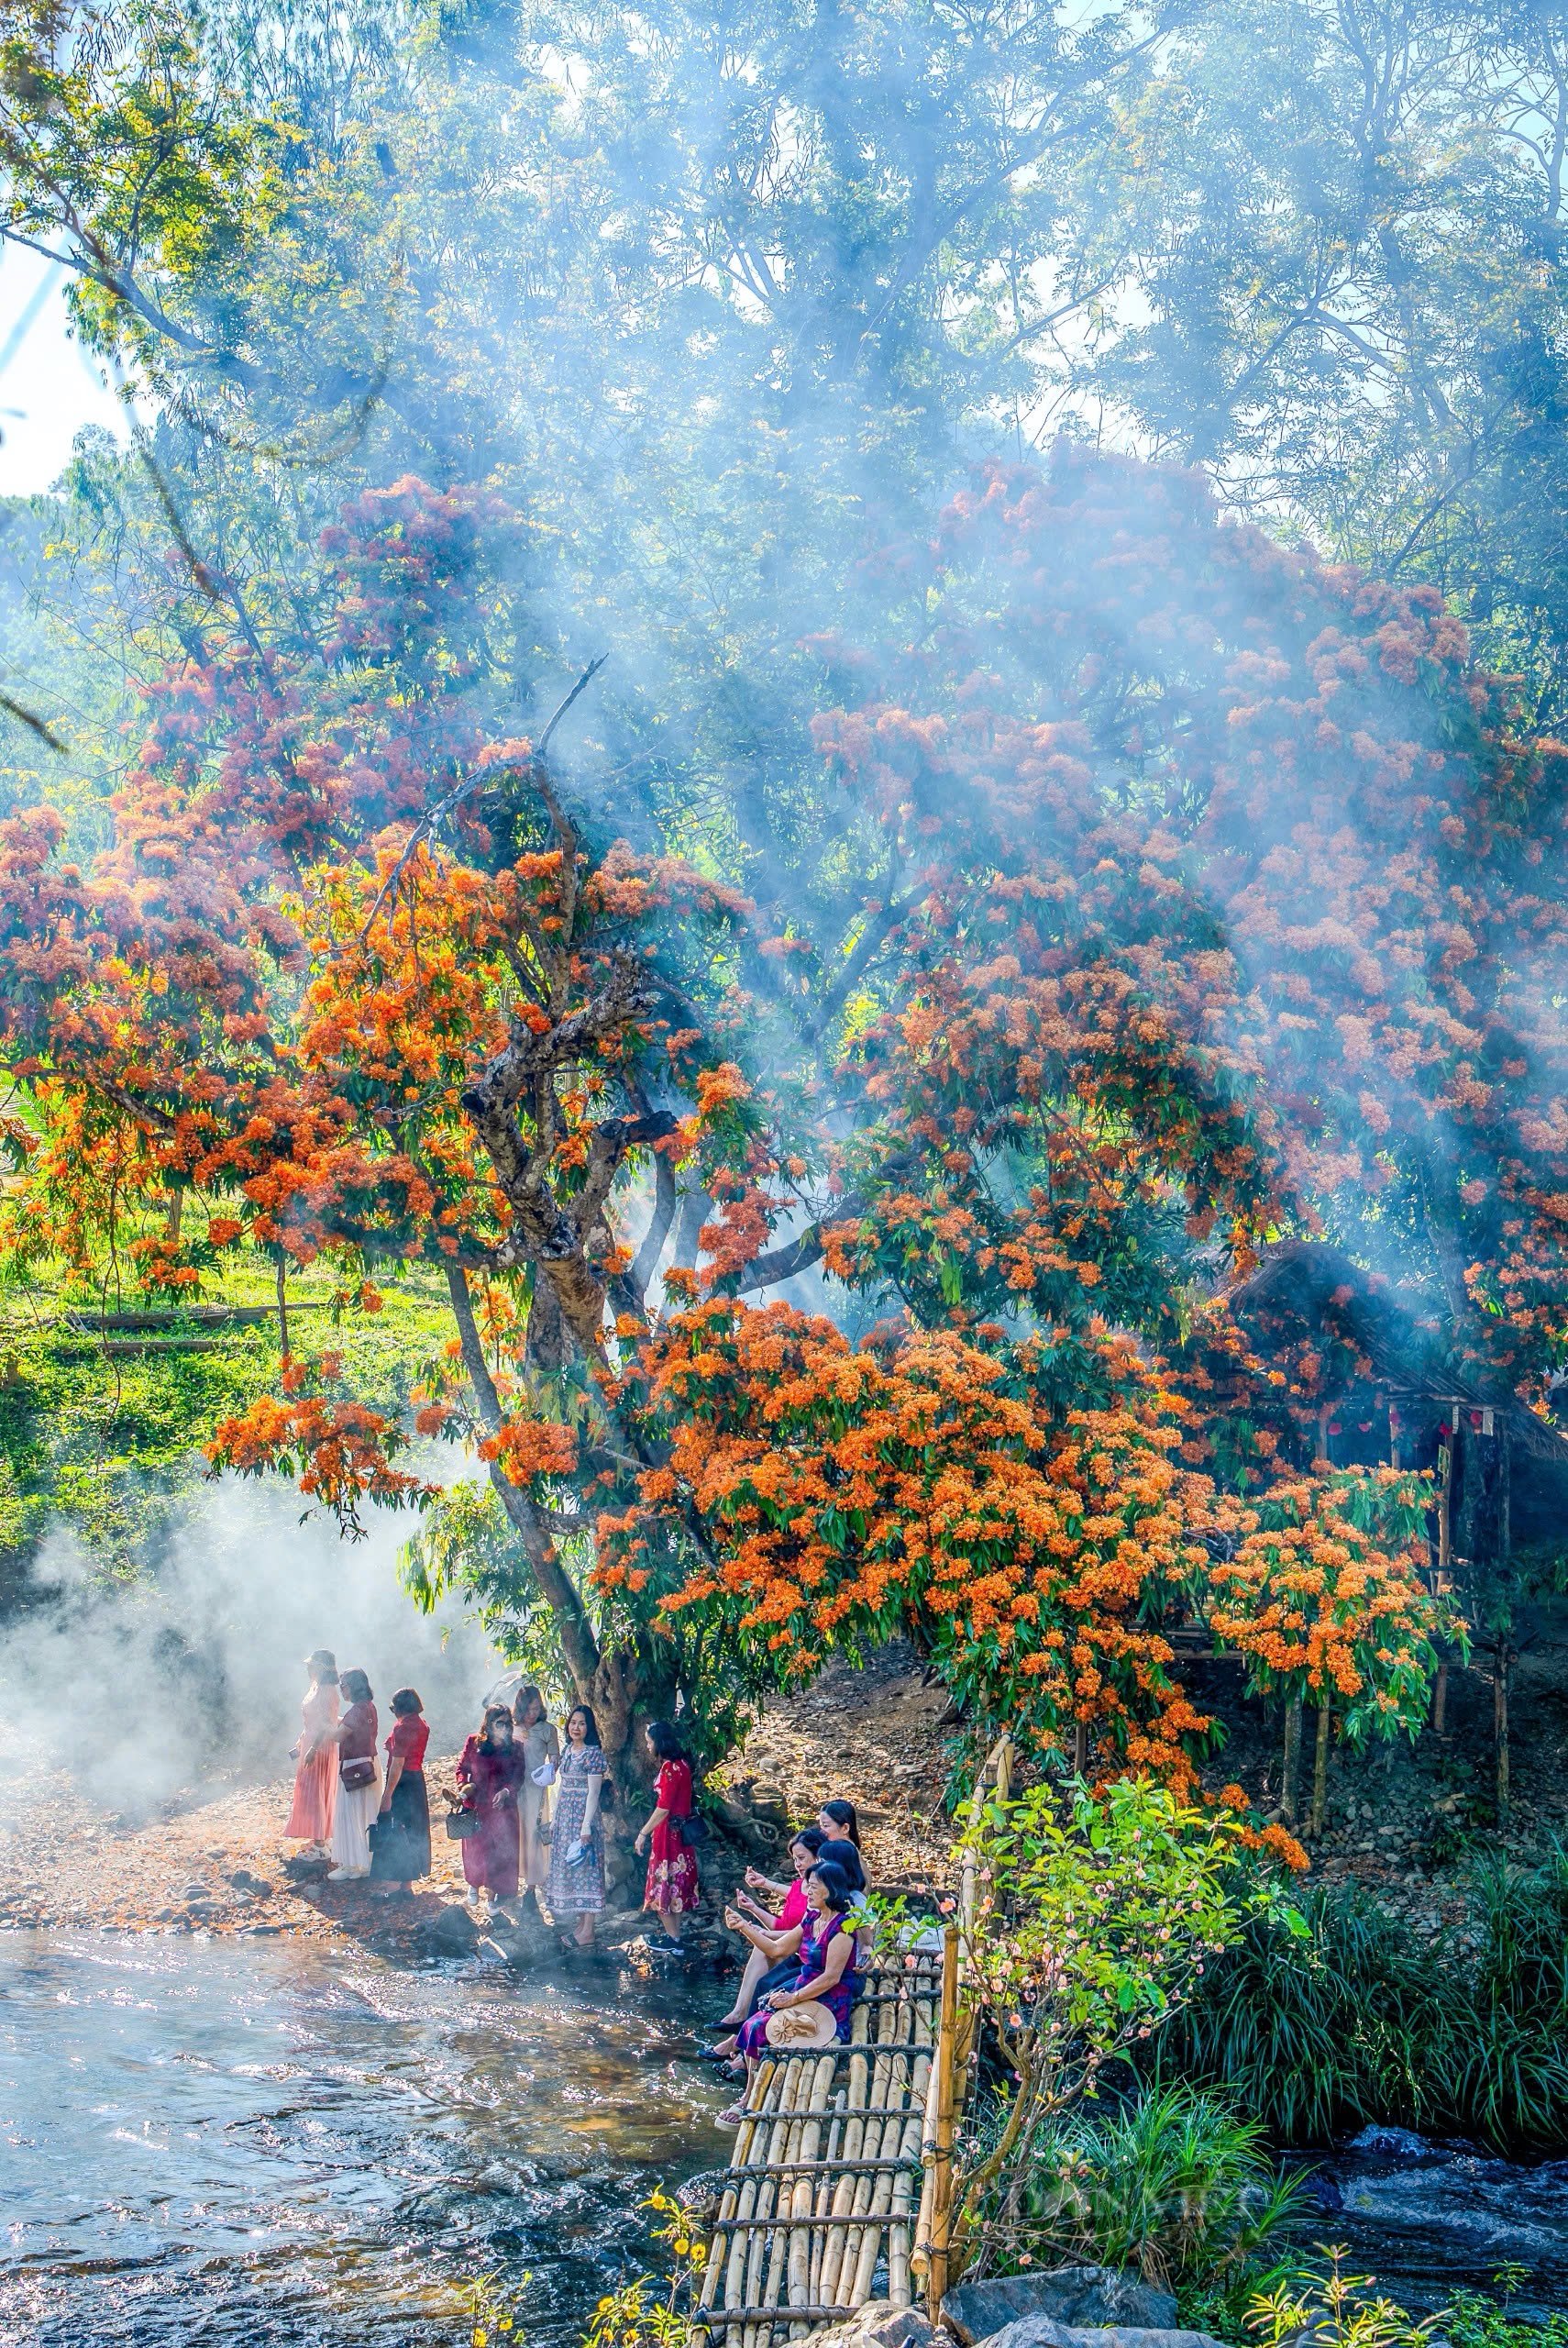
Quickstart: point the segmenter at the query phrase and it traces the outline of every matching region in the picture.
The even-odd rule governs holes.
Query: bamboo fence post
[[[934,2139],[930,2155],[933,2182],[926,2286],[927,2315],[933,2328],[939,2325],[948,2281],[952,2210],[952,2169],[955,2102],[955,2056],[957,2024],[959,1932],[950,1924],[944,1933],[939,2029],[933,2071],[936,2079]]]

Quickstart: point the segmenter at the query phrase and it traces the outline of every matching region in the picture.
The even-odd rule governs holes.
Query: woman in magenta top
[[[428,1804],[423,1768],[429,1733],[417,1691],[404,1687],[390,1700],[394,1725],[386,1744],[388,1765],[377,1823],[371,1831],[371,1877],[391,1891],[408,1889],[414,1880],[429,1873],[431,1863]]]
[[[805,1881],[825,1839],[819,1826],[800,1829],[789,1847],[794,1876],[777,1915],[764,1909],[746,1891],[737,1894],[736,1910],[748,1909],[750,1916],[732,1911],[733,1927],[752,1944],[730,2011],[716,2025],[733,2032],[754,2011],[760,1998],[792,1977],[797,1969],[792,1935],[806,1920],[808,1911]],[[770,1885],[770,1879],[749,1868],[746,1880],[758,1888]],[[716,2051],[726,2055],[735,2051],[734,2037],[723,2042]]]
[[[692,1779],[690,1763],[669,1723],[657,1721],[646,1729],[648,1748],[660,1764],[655,1789],[656,1808],[635,1839],[634,1848],[638,1855],[650,1849],[643,1905],[657,1916],[666,1940],[679,1943],[679,1917],[694,1910],[701,1895],[696,1856],[685,1836],[684,1822],[692,1813]]]
[[[519,1790],[525,1778],[525,1760],[523,1749],[514,1740],[513,1713],[508,1706],[487,1707],[479,1734],[469,1736],[456,1767],[457,1781],[469,1789],[468,1804],[480,1819],[480,1832],[463,1840],[461,1847],[465,1877],[471,1890],[487,1889],[496,1904],[516,1899],[519,1884]]]

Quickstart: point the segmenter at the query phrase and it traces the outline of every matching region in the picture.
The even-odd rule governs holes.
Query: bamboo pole
[[[911,2305],[911,2236],[912,2172],[907,2167],[892,2173],[891,2221],[889,2228],[889,2304],[896,2306]],[[899,2135],[897,2152],[905,2156],[919,2153],[926,2088],[933,2066],[929,2051],[922,2050],[916,2054],[911,2070],[910,2100]]]
[[[927,2315],[933,2328],[939,2326],[948,2281],[952,2210],[952,2166],[955,2110],[955,2059],[957,2032],[959,1933],[951,1925],[944,1932],[940,2017],[933,2072],[936,2078],[934,2134],[929,2156],[933,2178],[926,2285]]]
[[[811,2285],[812,2235],[809,2221],[813,2213],[815,2187],[810,2176],[801,2176],[796,2178],[790,2197],[791,2229],[788,2262],[789,2301],[792,2307],[812,2304]],[[802,2161],[817,2159],[822,2143],[822,2121],[837,2067],[832,2058],[819,2063],[812,2075],[807,2102],[808,2118],[801,2130],[797,2155]]]

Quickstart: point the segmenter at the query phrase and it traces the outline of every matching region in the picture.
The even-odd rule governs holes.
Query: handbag
[[[476,1811],[461,1809],[448,1811],[445,1822],[447,1836],[456,1842],[470,1839],[480,1833],[483,1822]]]
[[[377,1766],[373,1755],[343,1760],[340,1767],[340,1783],[345,1791],[356,1791],[364,1789],[376,1782]]]
[[[547,1789],[556,1783],[557,1772],[555,1764],[547,1759],[530,1773],[532,1784],[541,1789]]]
[[[711,1838],[711,1830],[708,1821],[700,1814],[693,1813],[687,1817],[674,1822],[689,1846],[694,1847],[707,1843]]]

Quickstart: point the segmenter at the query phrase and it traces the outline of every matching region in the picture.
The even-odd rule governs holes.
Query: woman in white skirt
[[[547,1715],[544,1700],[536,1686],[525,1686],[518,1691],[513,1711],[517,1738],[525,1755],[525,1778],[520,1790],[522,1843],[521,1887],[524,1896],[532,1888],[536,1902],[549,1878],[550,1848],[544,1833],[549,1802],[548,1783],[539,1783],[539,1773],[558,1769],[561,1750],[558,1732]]]
[[[340,1674],[341,1692],[349,1704],[334,1732],[337,1744],[339,1775],[331,1844],[334,1864],[330,1880],[352,1880],[369,1877],[370,1858],[368,1833],[379,1806],[381,1780],[377,1754],[378,1717],[368,1676],[361,1670],[350,1669]]]

